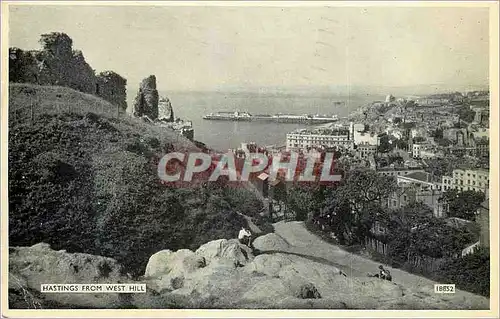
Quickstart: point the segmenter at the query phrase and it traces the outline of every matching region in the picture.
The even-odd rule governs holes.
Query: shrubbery
[[[253,216],[259,211],[258,202],[250,192],[241,188],[236,195],[221,187],[171,188],[158,182],[156,162],[167,150],[193,147],[181,138],[177,141],[174,137],[175,133],[127,118],[117,119],[105,114],[96,114],[93,110],[109,107],[111,115],[115,109],[101,100],[87,98],[82,94],[63,88],[33,87],[40,100],[33,122],[28,117],[11,119],[9,135],[9,246],[24,246],[44,242],[51,244],[53,249],[65,249],[69,252],[82,252],[112,257],[124,265],[128,271],[137,275],[141,274],[150,256],[159,250],[188,248],[193,249],[208,241],[220,238],[234,238],[246,221],[236,211]],[[16,85],[10,95],[10,112],[25,107],[29,100],[18,89],[23,86]],[[74,103],[51,109],[52,96],[57,95],[64,97],[69,95]]]
[[[445,283],[455,283],[458,288],[489,297],[490,295],[490,257],[489,250],[485,249],[481,249],[473,253],[457,259],[452,259],[438,270],[434,276],[436,280]]]

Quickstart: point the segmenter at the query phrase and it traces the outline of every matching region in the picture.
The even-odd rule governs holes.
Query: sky
[[[9,45],[25,49],[40,49],[38,41],[41,34],[55,31],[67,33],[73,40],[73,48],[83,51],[86,61],[97,71],[112,70],[127,78],[129,86],[137,85],[141,79],[151,74],[156,74],[159,90],[200,90],[285,87],[407,87],[425,85],[440,85],[449,88],[463,89],[472,86],[487,85],[489,63],[488,8],[352,7],[305,7],[157,6],[83,6],[11,5],[9,15]]]

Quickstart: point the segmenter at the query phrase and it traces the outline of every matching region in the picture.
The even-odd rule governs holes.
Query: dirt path
[[[379,263],[375,262],[371,260],[345,251],[337,246],[327,243],[317,236],[307,230],[303,222],[279,222],[274,224],[276,234],[280,236],[288,242],[291,246],[289,252],[296,254],[300,254],[322,259],[338,265],[340,269],[350,276],[358,277],[365,276],[369,273],[373,273],[378,272]],[[410,291],[427,295],[432,295],[436,297],[456,302],[466,301],[470,303],[485,305],[489,305],[489,299],[487,298],[463,291],[457,290],[455,294],[434,294],[434,287],[435,282],[426,278],[419,276],[397,269],[386,267],[390,270],[393,277],[393,281]]]

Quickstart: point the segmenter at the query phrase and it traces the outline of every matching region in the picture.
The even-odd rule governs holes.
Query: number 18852
[[[455,293],[455,284],[435,284],[434,287],[434,292],[437,293]]]

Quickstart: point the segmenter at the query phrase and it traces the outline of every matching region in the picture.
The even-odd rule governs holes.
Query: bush
[[[462,289],[489,297],[490,295],[490,255],[488,249],[480,249],[472,254],[470,254],[458,259],[450,260],[439,269],[434,276],[436,280],[445,283],[455,283],[458,289]]]

